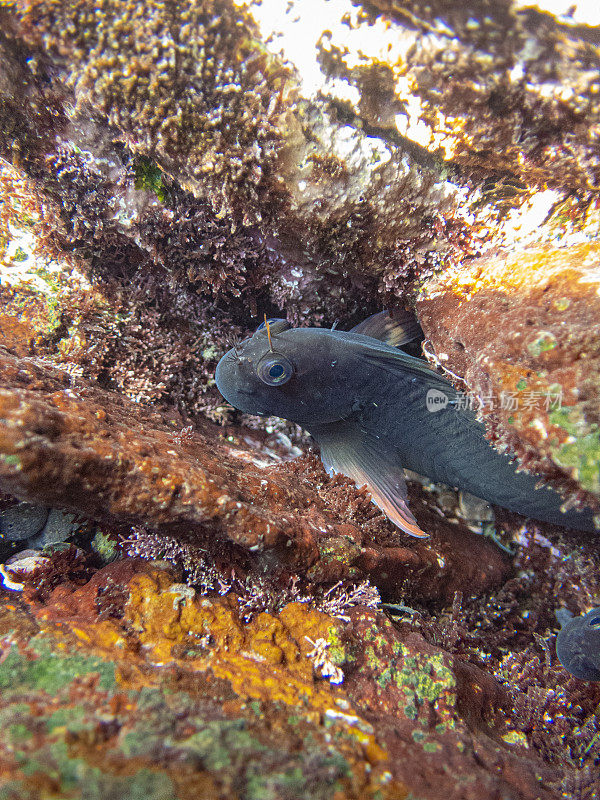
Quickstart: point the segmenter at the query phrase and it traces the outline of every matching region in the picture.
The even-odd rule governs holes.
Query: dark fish
[[[600,681],[600,608],[594,608],[585,615],[568,619],[564,624],[557,636],[556,645],[557,656],[564,668],[574,676],[580,679],[590,681]]]
[[[398,527],[415,536],[425,536],[408,507],[403,467],[435,480],[458,487],[493,503],[535,518],[584,530],[594,530],[593,513],[586,510],[561,512],[562,498],[547,486],[536,488],[539,478],[525,471],[517,472],[509,456],[496,451],[484,437],[484,428],[471,410],[462,408],[457,390],[422,360],[396,349],[414,337],[419,330],[410,314],[398,324],[384,312],[369,318],[349,332],[312,328],[293,328],[284,320],[273,320],[260,326],[253,336],[228,352],[220,361],[215,374],[218,389],[234,407],[251,414],[279,416],[297,423],[310,432],[320,446],[322,460],[328,472],[345,474],[359,486],[368,485],[373,500]]]

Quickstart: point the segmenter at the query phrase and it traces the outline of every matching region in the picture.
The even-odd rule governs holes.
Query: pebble
[[[46,523],[38,535],[29,540],[29,544],[34,547],[42,548],[46,546],[63,542],[68,539],[76,533],[79,526],[75,521],[76,515],[56,509],[51,509]]]
[[[77,532],[79,525],[76,521],[76,515],[56,509],[52,509],[24,502],[20,502],[0,513],[0,539],[13,542],[24,541],[31,547],[41,549],[46,546],[63,542],[71,537]]]
[[[49,513],[48,508],[23,502],[19,502],[0,513],[0,538],[10,541],[21,541],[31,539],[42,531],[48,519]]]
[[[23,583],[19,581],[19,576],[29,574],[39,567],[49,563],[50,559],[37,550],[28,549],[12,555],[4,564],[0,565],[0,573],[3,585],[8,589],[14,591],[21,591],[23,588]]]

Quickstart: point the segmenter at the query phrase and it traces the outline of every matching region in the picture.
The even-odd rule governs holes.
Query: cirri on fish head
[[[373,501],[403,530],[415,536],[425,536],[408,507],[403,467],[465,490],[488,501],[536,518],[581,529],[594,530],[592,511],[561,512],[562,498],[548,487],[538,487],[538,477],[524,471],[517,472],[510,456],[497,452],[484,437],[484,428],[470,409],[462,407],[456,389],[423,361],[397,349],[421,333],[413,316],[407,313],[394,320],[384,311],[364,321],[349,332],[316,328],[293,328],[284,320],[272,320],[260,326],[255,334],[225,354],[216,368],[216,384],[226,400],[238,409],[251,414],[279,416],[302,425],[317,441],[325,468],[331,473],[342,473],[370,490]]]

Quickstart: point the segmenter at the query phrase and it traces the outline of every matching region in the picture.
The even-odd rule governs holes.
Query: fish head
[[[566,670],[579,679],[593,681],[600,681],[600,608],[594,608],[583,616],[571,618],[562,628],[557,637],[556,644],[557,657]]]
[[[284,320],[270,320],[268,328],[263,323],[252,336],[226,353],[217,366],[215,378],[218,389],[228,402],[236,408],[246,413],[264,416],[278,416],[307,427],[337,421],[350,415],[359,401],[364,384],[355,356],[344,340],[335,331],[315,328],[293,328]]]

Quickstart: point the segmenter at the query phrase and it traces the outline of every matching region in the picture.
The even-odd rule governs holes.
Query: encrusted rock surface
[[[459,376],[480,401],[473,403],[494,425],[495,436],[520,454],[522,463],[574,494],[579,488],[581,497],[599,508],[600,490],[600,245],[590,242],[557,249],[549,246],[531,248],[517,254],[503,253],[477,259],[428,282],[416,306],[426,335],[430,340],[438,364]]]
[[[226,405],[214,386],[214,366],[233,339],[250,334],[265,313],[301,324],[351,326],[376,310],[414,307],[425,332],[424,353],[480,407],[491,439],[565,493],[565,503],[599,503],[599,106],[600,20],[513,2],[323,2],[316,16],[314,0],[281,2],[88,0],[9,0],[0,4],[0,513],[7,522],[0,531],[0,790],[11,800],[51,798],[359,798],[597,800],[599,687],[570,678],[552,654],[557,608],[580,614],[598,604],[600,561],[596,537],[533,523],[412,476],[410,504],[430,540],[404,537],[347,479],[329,479],[300,431],[282,421],[245,418]],[[26,528],[22,500],[36,507],[36,530]]]
[[[293,797],[404,798],[412,796],[552,798],[557,771],[511,745],[504,729],[487,727],[481,714],[488,701],[501,702],[505,690],[479,670],[452,660],[407,625],[393,626],[383,613],[359,608],[349,611],[347,623],[292,602],[275,616],[264,612],[245,624],[232,597],[202,599],[177,581],[170,569],[127,559],[100,570],[82,586],[66,583],[55,588],[43,603],[27,593],[23,604],[5,600],[0,617],[3,638],[2,690],[3,787],[8,799],[86,789],[85,797],[132,797],[143,788],[149,797],[190,797],[201,791],[213,797]],[[472,723],[478,715],[480,731],[469,730],[459,714],[460,701],[476,687],[482,697],[480,710],[471,709]],[[319,647],[327,662],[346,673],[342,685],[331,684],[320,675]]]

